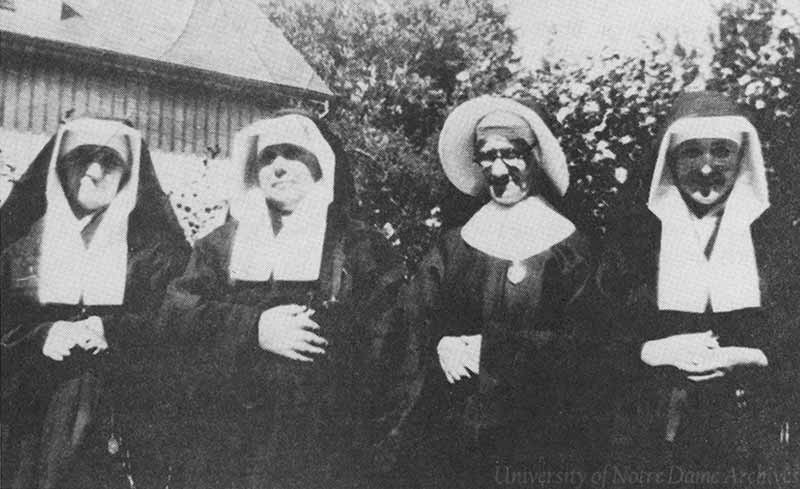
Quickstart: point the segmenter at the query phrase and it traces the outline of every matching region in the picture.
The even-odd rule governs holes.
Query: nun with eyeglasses
[[[560,145],[538,111],[512,99],[485,96],[462,103],[447,117],[439,141],[439,156],[447,178],[463,193],[486,202],[464,225],[447,230],[422,262],[410,285],[407,316],[421,336],[424,362],[420,394],[405,426],[411,454],[408,461],[420,487],[483,487],[519,483],[517,475],[542,471],[579,474],[593,445],[586,421],[591,410],[588,393],[592,391],[593,332],[581,314],[584,289],[593,271],[587,239],[559,209],[569,184],[567,163]]]
[[[159,407],[170,403],[170,387],[163,382],[164,358],[169,356],[158,334],[156,316],[169,281],[181,272],[189,255],[189,246],[158,181],[141,133],[123,121],[83,117],[64,123],[17,183],[2,208],[3,246],[0,262],[2,286],[2,421],[7,429],[2,461],[3,487],[45,488],[68,487],[126,487],[131,479],[142,485],[169,481],[169,460],[164,448],[168,414]]]
[[[617,463],[634,469],[673,470],[673,475],[707,473],[717,476],[717,484],[735,484],[735,479],[723,479],[742,470],[749,474],[788,459],[796,433],[798,385],[797,373],[799,272],[800,234],[782,209],[770,207],[767,172],[758,131],[732,100],[716,92],[696,92],[679,95],[661,135],[646,208],[632,210],[613,231],[601,261],[597,283],[607,299],[611,313],[611,351],[620,389],[613,455]]]

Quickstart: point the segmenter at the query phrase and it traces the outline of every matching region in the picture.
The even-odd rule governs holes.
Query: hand
[[[104,334],[104,327],[101,319],[97,316],[90,316],[89,318],[75,322],[76,325],[80,324],[94,334],[90,341],[85,341],[78,345],[85,350],[92,351],[95,355],[108,349],[108,344]]]
[[[93,348],[104,349],[108,347],[102,334],[102,323],[99,319],[95,317],[97,321],[93,320],[87,325],[86,320],[74,322],[66,321],[57,321],[50,326],[42,350],[44,355],[56,361],[61,361],[70,354],[71,349],[77,346],[88,350]],[[101,333],[99,336],[96,331],[98,321],[99,321]]]
[[[730,346],[711,349],[704,353],[702,357],[701,364],[710,370],[716,370],[726,372],[738,367],[753,366],[757,366],[764,367],[768,365],[767,358],[760,349],[745,347]]]
[[[284,357],[300,361],[309,362],[314,360],[305,354],[325,354],[325,350],[321,346],[328,345],[328,341],[313,332],[320,329],[319,325],[309,318],[315,312],[300,305],[292,304],[273,307],[263,312],[260,317],[258,327],[258,336],[259,346],[263,349]]]
[[[440,365],[449,383],[453,384],[457,381],[462,379],[471,377],[470,371],[477,374],[478,370],[480,346],[480,334],[476,337],[457,336],[446,336],[441,339],[437,346],[437,351]]]
[[[645,342],[641,351],[641,358],[643,362],[651,366],[673,366],[685,372],[693,374],[707,374],[717,369],[712,367],[706,354],[709,350],[719,348],[717,337],[710,331],[701,333],[682,334]]]
[[[718,378],[722,377],[727,373],[723,370],[717,370],[707,374],[695,375],[688,375],[687,378],[688,380],[699,383]]]
[[[465,365],[470,372],[477,374],[479,373],[480,358],[480,354],[482,342],[482,335],[473,335],[471,336],[462,336],[462,339],[467,343],[467,355],[465,361],[466,361]]]

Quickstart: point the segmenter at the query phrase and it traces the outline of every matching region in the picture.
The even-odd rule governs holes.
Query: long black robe
[[[163,316],[173,334],[186,343],[192,361],[185,377],[190,380],[186,402],[186,482],[193,487],[227,487],[233,483],[245,487],[333,487],[360,483],[371,470],[366,461],[386,434],[394,418],[390,376],[399,375],[391,368],[393,351],[405,347],[396,341],[395,296],[404,279],[404,269],[383,236],[349,219],[329,219],[319,280],[304,282],[278,281],[255,282],[231,281],[227,268],[238,223],[233,217],[227,223],[197,242],[186,272],[171,285]],[[263,350],[258,346],[258,320],[263,311],[282,304],[310,305],[316,312],[312,319],[322,326],[319,334],[329,341],[325,355],[316,357],[313,363],[297,362]]]
[[[617,408],[612,459],[618,465],[632,469],[672,471],[677,479],[679,470],[704,470],[730,475],[731,468],[754,468],[769,463],[778,466],[789,457],[790,448],[779,443],[780,432],[786,421],[797,430],[799,385],[797,355],[799,340],[800,287],[799,232],[772,207],[751,225],[761,288],[761,307],[719,313],[707,312],[703,314],[658,310],[657,291],[658,258],[661,239],[661,222],[646,209],[625,217],[609,239],[599,267],[597,282],[607,301],[611,334],[608,346],[609,367],[616,372]],[[640,361],[640,351],[644,342],[677,334],[709,331],[718,334],[720,346],[740,346],[761,348],[769,362],[768,368],[743,368],[729,373],[722,378],[695,384],[673,367],[651,368]]]
[[[3,424],[8,427],[8,437],[3,456],[3,485],[18,487],[107,487],[126,484],[126,471],[121,467],[123,450],[111,455],[106,448],[111,434],[136,461],[140,483],[152,477],[163,481],[168,475],[165,465],[151,466],[153,461],[169,462],[164,450],[169,441],[166,418],[175,412],[169,377],[171,351],[160,340],[156,317],[168,283],[183,270],[190,249],[155,175],[147,148],[142,144],[137,202],[129,217],[127,276],[122,306],[43,305],[38,302],[37,275],[45,202],[46,175],[54,144],[52,139],[36,158],[12,192],[2,209],[3,249],[0,258],[0,292],[2,296],[3,368]],[[97,357],[76,349],[62,362],[52,361],[40,352],[50,326],[56,321],[80,319],[93,315],[101,316],[109,349]]]
[[[415,450],[409,462],[423,487],[487,487],[504,482],[506,469],[582,470],[596,445],[593,395],[601,388],[593,365],[598,339],[588,320],[584,292],[593,271],[587,241],[578,231],[544,251],[523,260],[528,275],[516,285],[505,277],[511,261],[494,258],[466,244],[458,228],[449,231],[423,261],[410,287],[407,316],[418,332],[423,350],[423,385],[415,407],[404,427],[407,444]],[[479,375],[449,385],[438,363],[436,348],[442,336],[454,336],[482,334]]]

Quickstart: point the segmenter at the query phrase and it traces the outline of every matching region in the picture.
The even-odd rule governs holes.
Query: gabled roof
[[[104,51],[187,68],[209,71],[252,82],[260,82],[314,92],[329,98],[333,94],[301,55],[290,45],[281,32],[252,0],[27,0],[16,3],[14,11],[0,10],[0,31],[71,45]],[[61,16],[64,11],[70,12],[68,16]]]

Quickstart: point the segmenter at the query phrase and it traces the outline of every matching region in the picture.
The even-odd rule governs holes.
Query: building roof
[[[14,3],[13,10],[0,9],[0,31],[68,45],[73,45],[193,69],[208,71],[247,81],[287,87],[330,97],[332,93],[297,50],[293,48],[280,31],[252,0],[112,0],[27,0]]]

